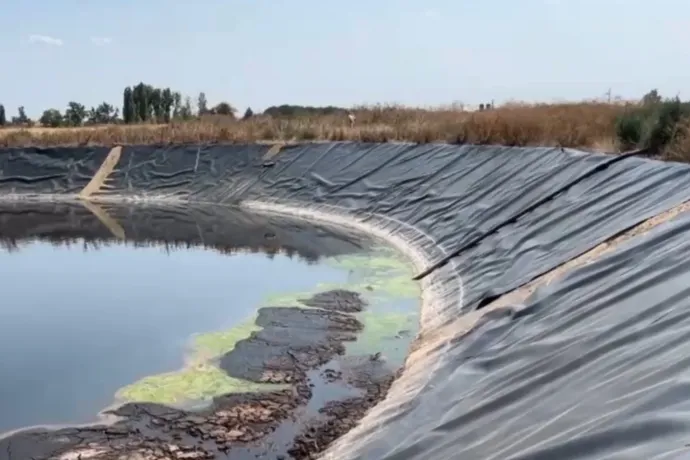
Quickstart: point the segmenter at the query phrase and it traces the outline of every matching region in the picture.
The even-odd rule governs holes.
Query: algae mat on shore
[[[324,264],[349,272],[345,283],[318,283],[312,290],[267,296],[262,306],[299,306],[307,309],[300,301],[320,292],[336,289],[344,289],[360,293],[369,302],[366,311],[354,315],[365,325],[356,342],[346,343],[347,355],[354,355],[381,352],[396,366],[403,363],[410,342],[418,330],[418,301],[420,294],[418,284],[412,280],[413,268],[408,262],[391,249],[377,246],[367,253],[327,258]],[[119,402],[152,402],[176,406],[185,406],[202,404],[221,394],[263,391],[284,388],[283,385],[259,384],[231,377],[217,367],[215,361],[221,356],[233,350],[236,344],[262,328],[255,324],[256,315],[230,329],[197,334],[192,338],[187,359],[187,365],[176,371],[149,376],[122,388],[115,394]]]
[[[253,332],[259,330],[253,319],[229,330],[212,332],[198,335],[193,338],[192,350],[188,357],[188,363],[181,370],[149,376],[119,390],[116,395],[117,400],[129,402],[151,402],[172,405],[184,405],[209,400],[218,395],[231,393],[265,391],[283,387],[279,385],[258,384],[229,376],[212,362],[223,354],[232,350],[237,342],[247,337]]]
[[[398,366],[403,364],[411,341],[418,332],[420,288],[418,283],[412,280],[415,273],[414,266],[392,249],[381,246],[370,254],[362,254],[332,258],[328,263],[350,271],[350,282],[346,288],[361,293],[369,303],[369,307],[363,312],[356,315],[364,324],[364,328],[357,341],[346,343],[347,354],[355,355],[376,352],[381,352],[391,365]]]

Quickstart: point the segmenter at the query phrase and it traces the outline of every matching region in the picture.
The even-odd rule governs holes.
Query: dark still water
[[[319,263],[310,265],[298,258],[276,255],[272,258],[260,253],[236,253],[230,256],[210,250],[197,249],[166,251],[160,247],[137,247],[121,244],[101,244],[99,249],[79,243],[57,246],[43,242],[21,243],[19,251],[0,251],[0,278],[3,282],[0,308],[0,432],[37,424],[85,423],[95,420],[97,412],[113,403],[117,391],[147,376],[179,370],[184,366],[194,334],[232,329],[250,320],[264,300],[273,293],[311,290],[319,283],[343,283],[348,271]]]

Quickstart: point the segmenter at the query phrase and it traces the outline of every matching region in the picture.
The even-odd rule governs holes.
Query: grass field
[[[207,142],[234,143],[265,141],[347,141],[384,142],[403,141],[420,143],[437,142],[523,146],[557,146],[593,149],[599,151],[614,152],[631,148],[630,142],[621,143],[621,119],[632,111],[640,110],[639,104],[581,102],[574,103],[528,105],[516,104],[499,107],[491,110],[471,112],[451,109],[419,109],[394,106],[379,106],[355,110],[356,124],[351,128],[347,117],[334,115],[310,117],[276,118],[261,115],[245,120],[236,120],[226,117],[206,117],[201,120],[160,125],[113,125],[77,128],[0,128],[0,147],[137,144],[203,143]],[[677,158],[685,156],[686,137],[683,130],[673,135],[674,145],[665,146],[665,150]],[[642,130],[645,123],[635,113],[638,131]]]

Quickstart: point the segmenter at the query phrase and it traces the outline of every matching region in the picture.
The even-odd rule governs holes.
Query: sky
[[[23,105],[30,117],[37,118],[45,108],[64,109],[72,99],[89,106],[105,101],[121,107],[123,87],[142,81],[155,86],[169,87],[193,98],[204,90],[211,105],[226,100],[243,112],[249,105],[256,113],[272,105],[286,104],[347,106],[380,103],[435,106],[459,102],[472,105],[513,100],[542,102],[604,98],[609,88],[612,95],[635,100],[654,87],[666,96],[690,97],[690,3],[686,0],[466,0],[294,0],[282,2],[263,0],[59,0],[6,0],[0,18],[0,104],[4,104],[9,116],[16,115],[17,107]]]

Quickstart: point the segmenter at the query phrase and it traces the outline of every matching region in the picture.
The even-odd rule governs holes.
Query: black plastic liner
[[[472,333],[456,340],[431,382],[400,416],[381,427],[378,436],[364,448],[361,459],[628,459],[683,458],[690,439],[690,409],[686,373],[690,360],[690,295],[690,241],[687,237],[690,219],[683,214],[673,222],[659,227],[649,235],[634,239],[615,252],[535,293],[518,314],[508,309],[493,313]],[[209,203],[233,204],[247,199],[330,205],[357,214],[376,213],[409,224],[431,236],[448,253],[467,247],[454,259],[464,283],[466,312],[518,287],[649,218],[690,199],[690,167],[629,156],[613,163],[611,157],[565,149],[345,143],[287,146],[266,165],[263,158],[270,146],[125,147],[115,172],[110,177],[108,195],[163,197]],[[86,185],[107,154],[109,149],[0,150],[0,194],[76,193]]]
[[[512,459],[621,459],[684,458],[690,451],[690,279],[690,215],[686,214],[620,246],[616,252],[571,272],[561,280],[538,291],[527,300],[525,309],[513,314],[503,311],[454,344],[434,382],[434,388],[425,392],[407,418],[407,433],[395,443],[383,441],[395,431],[386,429],[372,458],[406,459],[413,458]]]

